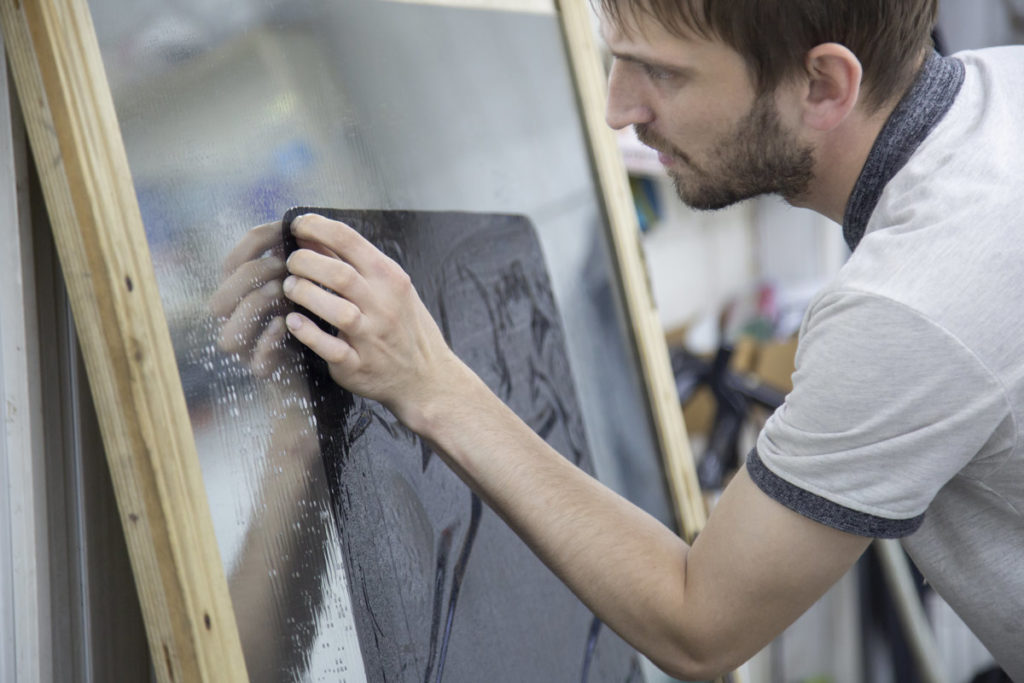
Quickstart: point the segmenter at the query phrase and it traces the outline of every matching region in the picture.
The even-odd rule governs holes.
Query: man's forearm
[[[683,607],[687,545],[660,522],[597,481],[557,453],[509,409],[464,365],[431,402],[408,419],[411,427],[432,443],[452,469],[482,497],[599,618],[655,661],[680,658],[685,650],[684,634],[677,632]]]

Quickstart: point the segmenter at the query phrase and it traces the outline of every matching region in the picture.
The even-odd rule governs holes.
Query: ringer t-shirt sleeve
[[[890,299],[864,292],[841,291],[824,294],[807,314],[797,353],[793,390],[764,427],[746,464],[753,480],[767,494],[797,512],[835,528],[863,536],[895,538],[914,533],[923,521],[925,511],[940,489],[983,449],[1009,410],[1000,384],[963,343],[916,311]]]

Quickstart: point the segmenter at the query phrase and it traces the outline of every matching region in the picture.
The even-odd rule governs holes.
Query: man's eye
[[[653,80],[667,80],[674,77],[675,73],[673,71],[663,68],[648,64],[643,64],[643,68],[647,76]]]

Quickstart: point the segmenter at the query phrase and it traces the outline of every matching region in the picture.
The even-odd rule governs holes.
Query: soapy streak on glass
[[[227,570],[252,680],[364,680],[339,535],[316,439],[317,427],[295,358],[282,358],[269,378],[253,375],[246,355],[217,347],[222,322],[209,315],[208,300],[221,284],[221,262],[250,227],[274,219],[292,204],[527,213],[534,221],[548,259],[585,423],[574,427],[589,446],[602,476],[664,521],[671,518],[631,348],[622,323],[611,265],[571,89],[555,18],[351,0],[347,1],[221,0],[169,3],[158,0],[90,0],[195,431],[216,533]],[[424,538],[394,559],[428,566],[419,599],[433,615],[439,537],[408,508],[380,509]],[[360,404],[358,429],[388,426],[389,438],[417,442],[388,416]],[[535,421],[542,430],[554,429],[563,413],[556,400],[537,400]],[[466,627],[459,617],[474,588],[464,583],[450,638]],[[541,397],[560,395],[540,374],[529,381]],[[441,467],[420,446],[418,467],[432,475]],[[486,561],[480,530],[469,564]],[[453,555],[468,529],[466,520],[452,531]],[[471,511],[463,492],[452,509]],[[402,487],[394,477],[374,486]]]

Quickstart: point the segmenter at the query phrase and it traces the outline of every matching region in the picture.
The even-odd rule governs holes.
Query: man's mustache
[[[666,140],[650,130],[649,125],[644,123],[634,124],[634,129],[637,139],[643,144],[665,154],[679,158],[685,163],[690,164],[689,158],[680,150],[675,147]]]

